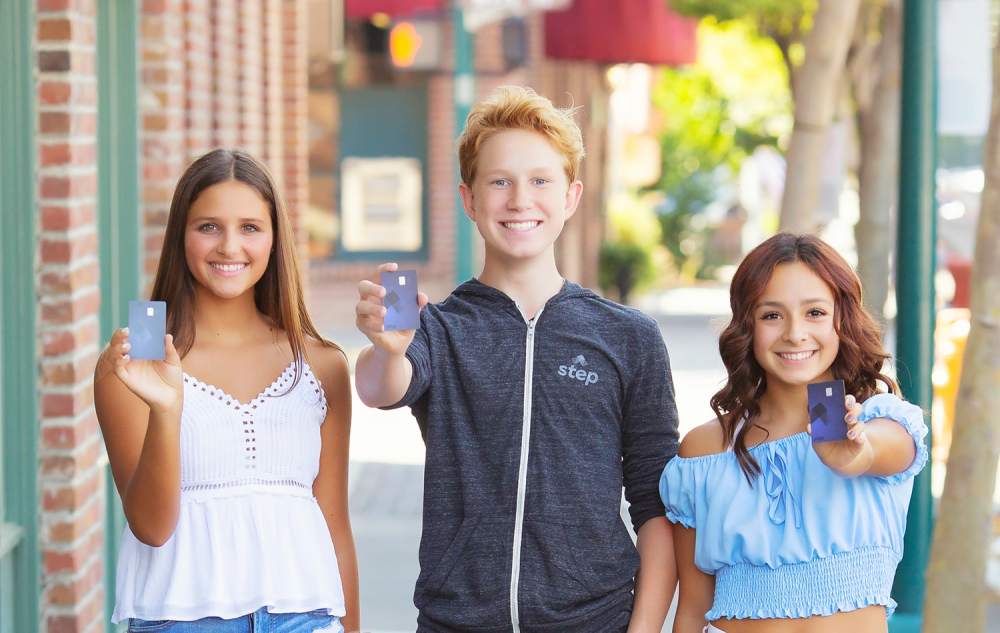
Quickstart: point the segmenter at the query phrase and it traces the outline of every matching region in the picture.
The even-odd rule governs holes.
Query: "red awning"
[[[348,19],[367,19],[376,13],[387,13],[390,17],[403,18],[422,13],[441,12],[444,8],[444,0],[345,0],[345,14]]]
[[[554,59],[570,59],[614,63],[646,63],[664,65],[678,65],[695,62],[697,49],[696,38],[697,20],[680,16],[669,9],[666,0],[630,0],[619,2],[604,0],[575,0],[566,10],[546,12],[544,17],[546,57]]]

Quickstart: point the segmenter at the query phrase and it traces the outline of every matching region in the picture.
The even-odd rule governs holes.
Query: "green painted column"
[[[465,29],[462,9],[458,0],[454,0],[451,15],[454,49],[453,89],[455,118],[455,137],[464,129],[465,122],[474,100],[475,91],[474,68],[474,46],[473,35]],[[473,256],[473,225],[464,212],[461,198],[456,189],[460,178],[456,181],[455,242],[455,281],[460,284],[475,275]]]
[[[36,631],[40,629],[41,561],[38,545],[40,496],[38,485],[38,345],[35,328],[38,305],[35,271],[38,222],[36,194],[37,178],[35,148],[36,53],[32,45],[35,29],[34,0],[4,0],[0,2],[0,122],[0,270],[0,442],[0,616],[0,631]]]
[[[897,310],[897,375],[904,396],[930,413],[932,400],[931,372],[933,361],[933,337],[935,317],[936,219],[935,186],[937,137],[937,2],[925,0],[905,0],[903,47],[897,262],[896,276]],[[904,557],[897,570],[893,592],[899,606],[889,625],[892,633],[919,632],[925,592],[925,577],[933,526],[930,463],[915,480],[906,529]]]

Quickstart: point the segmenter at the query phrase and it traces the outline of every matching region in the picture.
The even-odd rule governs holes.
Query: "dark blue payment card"
[[[847,439],[847,432],[845,398],[845,386],[843,380],[835,380],[826,382],[807,384],[809,417],[811,426],[812,441],[817,442],[835,441]]]
[[[393,272],[380,272],[380,283],[387,291],[383,299],[383,304],[386,308],[386,314],[384,318],[384,331],[391,331],[417,329],[419,325],[419,312],[417,300],[417,276],[415,270],[401,270]]]

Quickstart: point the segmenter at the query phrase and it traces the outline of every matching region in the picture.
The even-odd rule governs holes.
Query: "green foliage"
[[[798,40],[811,26],[811,19],[817,4],[817,0],[665,0],[674,10],[683,15],[700,18],[713,17],[721,22],[737,20],[746,20],[755,25],[761,35],[790,42]]]
[[[608,215],[609,227],[608,238],[602,246],[599,255],[598,283],[605,292],[612,289],[616,290],[619,302],[627,303],[633,290],[656,280],[655,256],[660,238],[659,224],[648,201],[621,195],[613,198],[609,203]]]
[[[791,101],[781,54],[773,44],[760,37],[745,22],[717,23],[715,19],[704,19],[699,28],[699,60],[689,67],[665,69],[653,90],[652,101],[664,120],[660,135],[662,167],[660,180],[650,188],[664,193],[664,201],[659,213],[662,240],[678,270],[694,276],[702,267],[699,258],[706,236],[705,221],[694,221],[719,195],[738,170],[744,158],[760,144],[774,145],[792,128]]]
[[[731,20],[749,17],[761,17],[771,19],[775,19],[801,12],[806,5],[815,3],[816,0],[760,0],[668,0],[668,4],[678,13],[694,17],[702,17],[713,16],[720,20]]]
[[[617,242],[606,242],[602,245],[599,255],[598,283],[606,291],[612,288],[616,290],[618,300],[622,303],[628,303],[632,291],[636,286],[642,276],[647,275],[652,269],[650,253],[640,245]]]

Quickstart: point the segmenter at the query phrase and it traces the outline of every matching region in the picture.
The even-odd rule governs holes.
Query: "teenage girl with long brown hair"
[[[887,618],[896,605],[889,595],[902,547],[913,477],[927,462],[926,427],[921,409],[900,399],[895,382],[881,372],[885,359],[878,327],[862,306],[860,280],[841,256],[817,237],[776,234],[745,257],[730,284],[732,319],[720,337],[720,350],[729,381],[710,401],[718,418],[691,430],[662,474],[660,490],[674,534],[680,589],[674,633],[781,633],[886,632]],[[807,384],[840,378],[845,382],[848,440],[812,443],[808,428]]]
[[[129,620],[129,631],[238,633],[264,630],[282,632],[359,630],[357,565],[348,512],[347,477],[351,403],[348,364],[341,349],[320,337],[305,308],[290,223],[268,170],[243,151],[213,150],[190,165],[176,186],[151,299],[167,302],[166,360],[130,360],[128,330],[117,330],[99,359],[95,377],[95,405],[127,522],[119,553],[114,621]]]

